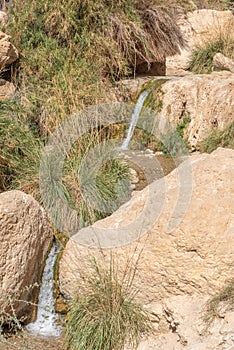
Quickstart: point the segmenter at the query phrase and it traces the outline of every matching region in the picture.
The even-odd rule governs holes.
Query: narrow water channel
[[[37,335],[49,337],[57,337],[60,335],[61,329],[57,324],[58,316],[55,311],[54,300],[54,268],[57,256],[61,248],[57,243],[54,243],[48,255],[42,277],[41,285],[39,293],[38,302],[37,318],[36,318],[35,322],[28,324],[25,328],[31,333]]]

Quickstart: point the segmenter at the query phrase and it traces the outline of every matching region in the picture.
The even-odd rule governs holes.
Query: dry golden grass
[[[176,19],[180,12],[175,12],[173,7],[155,6],[148,7],[143,3],[138,3],[136,7],[139,15],[139,21],[131,21],[127,20],[123,21],[118,15],[110,16],[109,21],[111,30],[109,34],[113,40],[117,42],[118,47],[131,66],[136,67],[136,64],[142,62],[149,62],[156,61],[160,62],[164,61],[167,56],[171,56],[180,52],[180,48],[185,44],[181,33],[176,23]]]

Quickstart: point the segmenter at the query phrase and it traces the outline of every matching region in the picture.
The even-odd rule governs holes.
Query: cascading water
[[[28,324],[26,328],[31,333],[47,337],[51,336],[56,337],[60,335],[60,327],[56,324],[57,316],[55,311],[54,302],[54,267],[56,259],[61,247],[54,243],[48,256],[46,262],[42,278],[40,290],[39,292],[38,303],[37,317],[35,322]]]
[[[144,90],[140,95],[137,101],[132,114],[131,121],[130,125],[127,131],[127,135],[122,144],[120,148],[122,150],[128,150],[129,146],[129,144],[133,135],[134,130],[136,126],[145,100],[149,94],[151,92],[148,90]]]

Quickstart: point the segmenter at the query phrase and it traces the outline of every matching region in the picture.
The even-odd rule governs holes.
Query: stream
[[[61,247],[55,242],[52,247],[46,260],[45,267],[43,272],[40,290],[39,292],[37,316],[36,321],[27,325],[26,328],[30,333],[37,335],[49,337],[56,337],[60,336],[61,329],[57,324],[58,316],[55,311],[54,300],[54,268],[57,256],[60,251]]]
[[[146,98],[150,91],[146,90],[140,94],[132,113],[131,122],[127,131],[126,136],[118,150],[122,151],[122,155],[129,163],[132,168],[137,172],[139,180],[135,185],[135,190],[141,190],[150,183],[166,175],[176,167],[174,160],[172,158],[161,155],[155,156],[150,150],[142,151],[133,151],[129,150],[129,145],[131,140]],[[41,283],[38,300],[38,308],[36,321],[27,325],[26,328],[31,334],[46,337],[59,337],[61,334],[61,327],[57,324],[58,316],[55,311],[54,300],[54,268],[57,256],[61,249],[61,248],[58,244],[54,243],[51,249],[46,261]]]
[[[135,106],[132,114],[131,121],[130,125],[127,131],[127,135],[122,144],[120,148],[120,150],[124,151],[128,150],[130,141],[131,141],[134,131],[134,130],[136,126],[141,112],[145,101],[150,92],[149,90],[144,90],[139,96]]]

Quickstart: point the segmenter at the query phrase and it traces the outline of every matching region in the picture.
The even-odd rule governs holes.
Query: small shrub
[[[200,147],[200,151],[203,152],[210,153],[212,152],[219,147],[225,147],[234,149],[234,122],[233,122],[226,126],[224,130],[221,130],[215,129],[201,142]]]
[[[35,282],[34,284],[24,288],[16,292],[10,292],[2,293],[0,297],[0,303],[1,307],[0,314],[0,350],[10,350],[14,349],[25,350],[32,347],[26,347],[26,343],[22,340],[26,340],[27,335],[28,335],[24,328],[24,324],[30,320],[28,316],[32,313],[32,309],[38,306],[32,301],[22,300],[22,295],[26,292],[30,291],[31,295],[31,299],[33,299],[33,296],[38,289],[39,285]],[[15,342],[11,340],[14,337],[19,337],[22,341],[22,346],[16,346]],[[21,310],[20,314],[16,312],[16,308],[21,304]]]
[[[141,334],[148,331],[151,328],[147,314],[143,312],[142,307],[135,303],[135,292],[132,287],[132,282],[134,273],[126,274],[121,280],[112,259],[111,258],[110,266],[108,270],[103,269],[95,260],[93,263],[93,273],[84,279],[85,288],[79,292],[70,305],[70,310],[68,314],[68,318],[66,334],[67,348],[74,350],[122,350],[125,344],[137,346]]]

